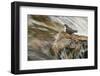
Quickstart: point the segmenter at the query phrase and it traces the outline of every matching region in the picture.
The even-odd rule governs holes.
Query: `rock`
[[[63,54],[63,59],[65,54],[65,55],[65,58],[72,59],[72,58],[76,58],[78,56],[78,54],[80,54],[80,51],[81,53],[83,52],[84,54],[87,49],[87,40],[83,41],[83,39],[81,40],[82,37],[84,37],[83,35],[82,37],[80,36],[81,38],[80,39],[77,39],[77,36],[74,36],[74,38],[72,38],[73,37],[72,35],[69,35],[69,37],[66,37],[64,32],[61,32],[58,34],[58,37],[55,39],[53,46],[52,46],[52,50],[55,53],[55,56],[59,58],[59,56],[62,57],[59,55],[59,52],[62,55]],[[82,56],[84,57],[82,54],[81,57],[82,58]],[[81,51],[82,49],[83,51]],[[65,52],[66,51],[66,53]],[[66,33],[67,34],[67,33]],[[68,36],[68,35],[67,35]],[[64,54],[63,53],[64,53]],[[65,55],[66,54],[66,55]]]

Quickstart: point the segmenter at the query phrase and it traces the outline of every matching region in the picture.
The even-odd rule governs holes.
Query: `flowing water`
[[[77,30],[77,32],[73,34],[78,35],[77,37],[78,38],[79,38],[78,36],[83,36],[88,37],[88,18],[86,17],[69,16],[51,16],[35,15],[28,15],[28,60],[45,60],[62,59],[75,59],[79,58],[80,59],[84,58],[88,58],[88,47],[87,43],[88,45],[88,40],[86,39],[81,41],[77,41],[76,39],[76,41],[72,39],[69,39],[69,36],[73,36],[74,35],[67,34],[66,30],[66,26],[64,26],[65,24],[70,28],[74,30]]]

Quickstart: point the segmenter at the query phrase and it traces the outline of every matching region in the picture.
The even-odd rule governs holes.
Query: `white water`
[[[64,25],[65,24],[66,24],[73,29],[79,31],[75,34],[86,35],[87,37],[88,33],[88,18],[86,17],[80,17],[72,16],[74,17],[70,16],[63,16],[65,17],[61,16],[49,16],[52,20],[60,23]]]

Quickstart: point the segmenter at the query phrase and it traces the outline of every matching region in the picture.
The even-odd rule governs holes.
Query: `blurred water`
[[[83,35],[86,35],[87,37],[88,33],[88,17],[84,17],[70,16],[63,16],[65,17],[61,16],[49,16],[52,20],[60,23],[63,25],[66,24],[73,29],[77,30],[79,31],[75,34]]]
[[[30,30],[31,32],[30,34],[28,33],[28,60],[45,60],[60,59],[64,59],[79,58],[84,58],[84,53],[86,52],[86,54],[85,55],[88,56],[86,55],[88,50],[87,51],[87,41],[84,42],[86,43],[81,43],[82,47],[80,50],[80,53],[76,56],[70,56],[70,58],[67,57],[67,52],[68,52],[72,51],[66,48],[62,48],[61,50],[62,51],[58,53],[58,59],[57,57],[52,55],[50,51],[51,48],[54,42],[55,40],[56,42],[57,34],[61,32],[61,31],[65,31],[66,27],[64,25],[66,24],[71,28],[74,30],[77,30],[78,32],[74,34],[82,35],[87,36],[88,36],[88,18],[86,17],[69,16],[49,16],[45,17],[50,19],[50,20],[46,22],[45,20],[40,21],[35,19],[30,16],[32,15],[28,15],[28,28],[29,26],[32,30],[28,29],[28,31]],[[62,40],[63,39],[59,44],[69,44],[69,42],[67,42],[67,41],[63,36]],[[54,31],[54,30],[58,32],[56,34]],[[84,45],[86,46],[84,49],[83,46]]]

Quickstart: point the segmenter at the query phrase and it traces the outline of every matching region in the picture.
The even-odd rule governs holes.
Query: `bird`
[[[72,34],[77,32],[77,30],[74,30],[71,28],[66,24],[63,25],[66,27],[66,31],[68,34]]]

